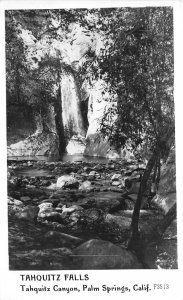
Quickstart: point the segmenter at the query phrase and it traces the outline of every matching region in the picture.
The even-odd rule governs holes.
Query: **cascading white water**
[[[85,136],[85,132],[83,124],[83,120],[80,107],[80,97],[79,97],[77,84],[72,74],[64,74],[62,75],[61,84],[61,91],[62,111],[62,117],[64,128],[72,129],[73,133],[77,135]]]

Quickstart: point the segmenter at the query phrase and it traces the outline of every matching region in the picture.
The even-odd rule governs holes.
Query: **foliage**
[[[103,42],[103,47],[98,54],[91,48],[85,54],[85,58],[80,70],[80,82],[87,80],[91,83],[99,79],[104,80],[107,84],[106,91],[111,95],[107,100],[112,104],[103,117],[101,131],[105,136],[106,132],[112,144],[119,148],[124,145],[130,140],[134,148],[143,142],[151,149],[158,143],[161,149],[166,148],[164,142],[167,136],[167,130],[172,132],[174,125],[173,88],[173,15],[171,7],[147,7],[145,8],[127,8],[63,10],[44,10],[6,11],[6,41],[7,75],[7,100],[26,103],[38,110],[44,112],[45,104],[54,103],[59,85],[60,76],[62,71],[68,68],[62,60],[62,53],[59,47],[63,41],[72,44],[74,40],[72,33],[72,24],[79,24],[86,35],[91,35],[91,32],[99,33]],[[115,95],[117,95],[117,104]]]
[[[6,55],[7,91],[7,102],[27,104],[38,110],[44,110],[45,104],[52,103],[56,97],[56,92],[60,78],[61,66],[62,59],[59,47],[54,48],[50,46],[57,41],[61,42],[65,39],[68,39],[69,33],[70,31],[69,24],[77,20],[73,11],[63,10],[28,10],[20,11],[16,10],[14,11],[6,11]],[[78,18],[80,18],[80,14],[78,14]]]
[[[130,138],[134,147],[138,146],[142,142],[148,143],[150,148],[154,147],[157,142],[159,145],[166,139],[167,130],[173,132],[174,122],[173,91],[173,15],[171,7],[153,8],[123,8],[107,10],[102,9],[97,13],[101,16],[98,20],[96,28],[100,27],[100,31],[102,31],[104,36],[104,46],[101,50],[99,56],[94,56],[93,63],[88,66],[87,62],[84,71],[88,73],[88,77],[92,77],[96,80],[101,78],[107,82],[108,86],[107,90],[112,94],[117,94],[118,98],[117,105],[114,104],[115,98],[113,97],[107,101],[113,102],[113,106],[109,108],[103,118],[101,129],[104,134],[108,134],[111,142],[118,148],[124,145]],[[117,115],[116,122],[111,122],[116,114]],[[164,143],[161,148],[165,147]]]
[[[118,148],[123,147],[130,140],[134,148],[143,143],[149,146],[147,148],[151,152],[150,157],[143,175],[133,213],[131,226],[132,232],[131,238],[129,242],[129,247],[133,249],[138,245],[140,237],[138,227],[140,211],[143,196],[147,186],[147,183],[154,168],[153,182],[157,188],[160,177],[160,159],[167,157],[171,145],[174,140],[174,118],[173,95],[173,15],[172,8],[168,7],[161,7],[151,8],[147,7],[145,8],[126,8],[114,10],[102,10],[98,12],[101,17],[99,17],[98,25],[103,32],[104,36],[104,46],[99,55],[94,57],[91,65],[85,65],[85,71],[96,80],[103,79],[107,84],[106,92],[111,93],[111,100],[112,104],[103,117],[101,124],[101,130],[103,134],[108,136],[110,141]],[[112,96],[117,94],[117,100]]]
[[[12,18],[11,13],[7,14],[6,15],[6,63],[7,85],[7,100],[9,100],[13,99],[13,101],[17,102],[21,102],[22,100],[22,85],[21,85],[23,80],[26,76],[27,72],[27,67],[26,69],[25,61],[24,44],[22,39],[19,35],[20,30],[19,29],[18,24],[16,24],[16,21]]]

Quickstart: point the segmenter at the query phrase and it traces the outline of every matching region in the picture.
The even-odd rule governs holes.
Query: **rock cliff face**
[[[77,75],[83,63],[90,59],[85,55],[90,51],[97,54],[102,46],[102,37],[92,33],[88,36],[79,26],[74,25],[71,32],[71,36],[73,36],[73,44],[67,41],[59,42],[55,42],[49,54],[60,58],[61,72],[60,88],[61,94],[56,101],[60,101],[60,107],[58,112],[58,105],[54,107],[50,105],[45,110],[44,115],[39,114],[39,112],[34,112],[35,116],[36,133],[17,143],[11,144],[8,149],[8,155],[16,156],[39,155],[54,155],[59,153],[58,146],[62,137],[58,132],[56,124],[59,114],[64,131],[65,138],[69,144],[66,150],[69,154],[80,153],[91,156],[114,157],[119,157],[119,155],[115,150],[110,148],[107,138],[103,138],[100,133],[100,123],[105,112],[111,104],[109,102],[110,94],[104,92],[106,88],[105,82],[101,80],[92,83],[92,86],[85,82],[80,82]],[[88,107],[83,113],[82,105],[83,101],[88,101]],[[87,142],[85,143],[85,137]],[[49,150],[49,144],[51,145]]]
[[[99,80],[93,83],[93,88],[89,89],[88,116],[89,127],[88,128],[86,138],[87,138],[87,142],[84,154],[90,156],[97,156],[113,158],[118,158],[119,154],[115,150],[111,148],[109,143],[107,137],[103,137],[100,132],[100,128],[103,116],[107,111],[112,104],[115,104],[115,99],[113,103],[109,102],[110,97],[110,93],[104,92],[107,86],[103,80]]]
[[[17,139],[17,142],[8,145],[7,152],[7,156],[17,156],[44,155],[48,156],[53,155],[58,155],[58,137],[56,133],[56,128],[54,114],[54,110],[53,106],[49,105],[46,110],[44,118],[42,115],[36,112],[33,117],[31,122],[35,124],[34,126],[35,130],[34,133],[25,137],[20,140],[20,138]],[[22,119],[21,124],[21,129],[23,133],[25,131],[24,126],[24,119]],[[17,128],[15,128],[16,133]],[[14,136],[14,131],[13,134]]]
[[[153,204],[154,204],[160,208],[166,213],[167,213],[169,209],[173,206],[176,201],[176,175],[175,154],[175,148],[172,148],[170,152],[169,156],[166,162],[161,168],[161,177],[158,192],[154,198],[153,200]]]

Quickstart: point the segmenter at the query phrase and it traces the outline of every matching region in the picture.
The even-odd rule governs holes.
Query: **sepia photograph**
[[[157,270],[178,269],[177,248],[177,238],[175,138],[174,85],[174,37],[173,6],[161,6],[42,9],[5,9],[6,100],[8,224],[8,240],[9,270],[19,271],[48,270],[100,270],[153,269]]]

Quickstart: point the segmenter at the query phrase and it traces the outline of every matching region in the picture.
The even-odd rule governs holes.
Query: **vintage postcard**
[[[1,123],[1,178],[2,182],[1,217],[1,242],[0,299],[4,300],[88,298],[143,299],[183,299],[181,284],[182,270],[182,217],[183,209],[181,203],[183,167],[182,162],[181,70],[182,63],[183,1],[0,1],[1,23]]]

